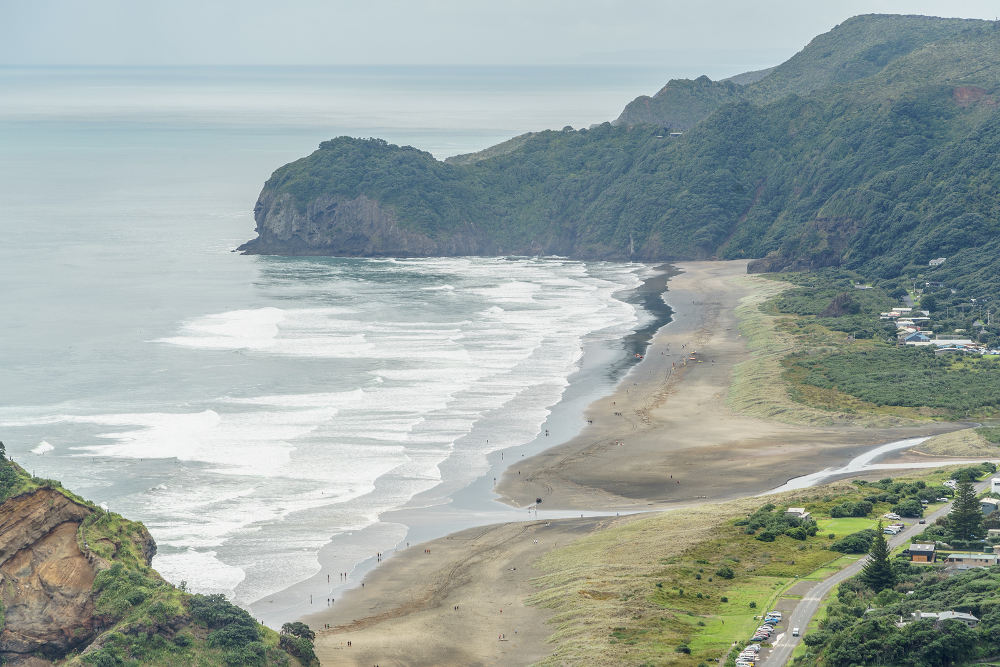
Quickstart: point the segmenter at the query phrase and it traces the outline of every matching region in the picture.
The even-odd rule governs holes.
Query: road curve
[[[779,636],[773,647],[761,663],[762,667],[779,667],[788,663],[795,648],[802,638],[792,636],[791,629],[796,627],[800,628],[800,634],[804,634],[809,623],[818,610],[820,603],[838,584],[860,572],[869,557],[865,556],[855,562],[816,584],[806,592],[787,618],[787,631]],[[898,534],[887,539],[890,550],[904,544],[927,527],[915,522]],[[924,517],[928,525],[950,511],[952,503],[948,502],[943,507]],[[981,492],[988,486],[991,477],[975,485],[977,492]]]

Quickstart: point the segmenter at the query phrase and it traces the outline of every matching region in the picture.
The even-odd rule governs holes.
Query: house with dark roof
[[[916,562],[931,563],[935,562],[936,554],[936,545],[933,543],[911,543],[904,553],[910,557],[911,562]]]

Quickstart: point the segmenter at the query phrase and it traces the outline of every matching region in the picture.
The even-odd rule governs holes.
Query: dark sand
[[[747,347],[738,332],[734,309],[756,286],[745,275],[746,261],[682,263],[680,274],[670,278],[667,300],[674,312],[673,321],[655,335],[644,358],[611,395],[592,403],[586,416],[594,421],[576,437],[510,467],[497,488],[506,502],[523,508],[542,496],[545,509],[630,510],[665,508],[744,497],[776,488],[791,478],[842,464],[876,444],[951,430],[956,425],[932,424],[893,429],[868,429],[852,426],[822,427],[796,426],[734,414],[725,403],[734,365],[747,358]],[[532,563],[545,552],[618,522],[631,521],[634,516],[507,523],[466,530],[401,551],[366,577],[364,587],[349,591],[330,608],[303,619],[318,631],[317,652],[324,665],[521,665],[536,662],[550,653],[546,639],[553,632],[546,609],[527,606],[524,600],[534,592]],[[696,361],[686,360],[692,351],[698,352]]]

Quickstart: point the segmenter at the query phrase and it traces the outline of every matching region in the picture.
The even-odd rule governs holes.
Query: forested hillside
[[[316,153],[278,169],[267,182],[256,209],[259,237],[242,248],[248,252],[345,255],[522,254],[552,253],[584,258],[651,260],[703,258],[764,258],[752,265],[755,271],[844,265],[880,277],[923,271],[932,257],[951,257],[938,271],[951,281],[968,283],[972,274],[996,282],[1000,138],[996,96],[1000,87],[1000,30],[994,22],[902,16],[860,16],[816,38],[795,57],[745,85],[727,81],[672,81],[655,97],[635,100],[617,121],[588,129],[536,132],[478,159],[449,165],[413,148],[344,137],[323,143]]]

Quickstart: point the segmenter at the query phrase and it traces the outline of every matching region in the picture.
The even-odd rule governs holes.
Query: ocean
[[[501,451],[523,453],[573,435],[583,422],[579,407],[612,387],[628,369],[628,337],[654,320],[634,291],[654,270],[646,265],[531,258],[372,259],[245,257],[231,251],[253,235],[252,205],[270,172],[337,135],[376,136],[429,151],[439,158],[487,147],[521,132],[612,120],[629,99],[664,83],[655,69],[582,67],[512,68],[358,67],[340,68],[0,68],[0,281],[0,435],[10,456],[38,476],[58,479],[77,493],[148,526],[159,547],[153,565],[167,578],[196,592],[223,593],[246,607],[321,573],[318,553],[336,543],[338,571],[351,571],[414,534],[411,526],[379,520],[386,511],[448,503],[453,494],[476,487],[483,508],[493,504],[486,479],[502,470]],[[263,617],[274,624],[298,614],[292,607]]]

